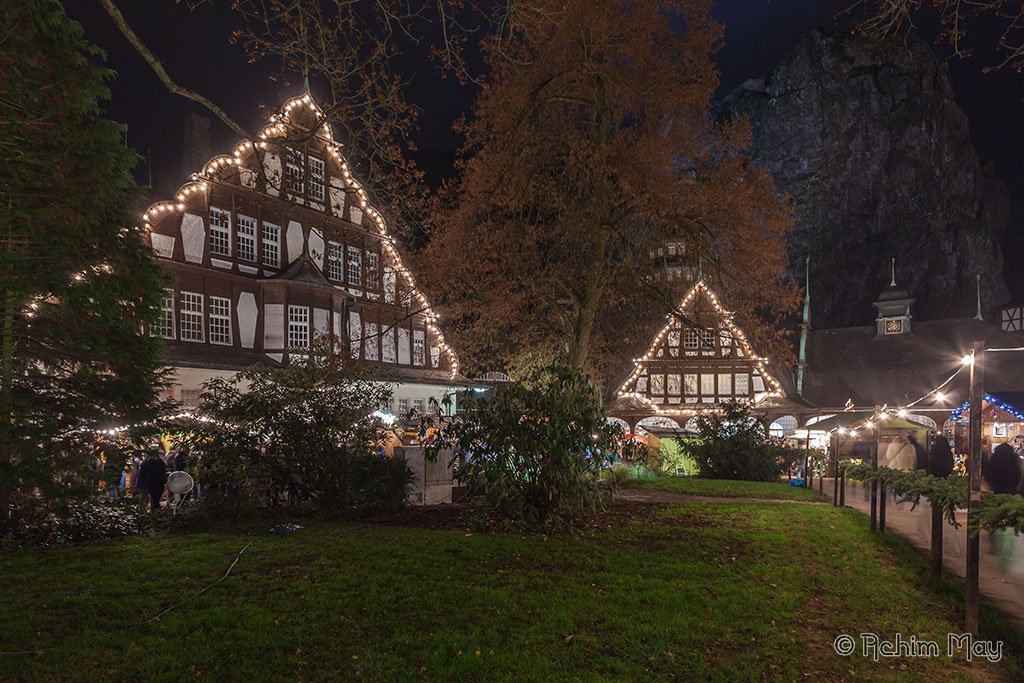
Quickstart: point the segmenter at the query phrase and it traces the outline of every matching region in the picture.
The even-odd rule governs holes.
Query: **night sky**
[[[226,1],[203,3],[194,10],[171,0],[153,0],[145,3],[123,2],[119,5],[129,22],[178,82],[210,97],[250,130],[257,129],[278,105],[298,91],[268,79],[272,65],[248,64],[239,47],[228,44],[227,38],[236,21]],[[109,65],[117,72],[107,115],[128,125],[128,141],[142,156],[151,156],[153,181],[164,192],[173,192],[183,179],[181,165],[184,116],[191,110],[208,115],[201,107],[167,92],[146,63],[131,48],[97,3],[86,0],[64,3],[70,15],[84,25],[87,39],[107,51]],[[847,0],[717,0],[713,14],[726,25],[726,45],[717,58],[725,91],[747,78],[766,76],[809,28],[834,23],[836,12],[849,4]],[[992,163],[1009,187],[1012,197],[1023,196],[1024,176],[1024,75],[1008,70],[984,74],[981,68],[995,58],[983,48],[990,37],[977,33],[977,54],[970,59],[948,61],[959,103],[970,119],[973,140],[983,161]],[[451,163],[460,139],[451,130],[452,122],[467,109],[473,92],[451,79],[442,79],[425,57],[425,53],[406,55],[413,65],[422,60],[408,97],[421,108],[418,159],[433,186],[451,172]],[[214,123],[214,150],[232,148],[238,136],[218,122]],[[1006,257],[1011,263],[1024,249],[1024,231],[1019,230],[1007,243]],[[1024,299],[1024,267],[1016,278],[1011,264],[1009,281],[1016,299]],[[149,184],[149,164],[141,163],[136,176],[140,183]],[[927,40],[931,38],[928,17],[922,17],[920,29]],[[946,57],[944,46],[935,47],[940,57]]]

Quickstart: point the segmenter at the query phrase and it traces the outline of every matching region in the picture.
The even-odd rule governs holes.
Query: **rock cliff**
[[[811,31],[767,78],[748,80],[725,99],[727,114],[749,116],[753,132],[755,160],[772,174],[778,188],[795,200],[796,226],[788,241],[793,271],[802,274],[804,256],[811,256],[812,323],[816,328],[865,324],[874,318],[871,303],[888,283],[890,258],[895,256],[897,283],[916,297],[915,318],[928,319],[974,315],[975,274],[982,275],[984,308],[988,310],[1007,300],[1000,243],[1010,221],[1010,205],[1005,185],[980,163],[970,138],[966,117],[956,103],[950,78],[927,45],[915,37],[878,41],[838,29]]]

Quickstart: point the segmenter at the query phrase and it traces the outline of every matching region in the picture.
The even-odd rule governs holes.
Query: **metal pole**
[[[980,537],[970,533],[972,518],[981,500],[982,418],[983,381],[981,364],[984,356],[984,341],[975,341],[972,346],[970,370],[970,405],[968,466],[967,543],[967,556],[965,602],[965,629],[974,636],[978,635],[979,616],[979,581]]]
[[[873,532],[877,531],[878,513],[878,484],[877,479],[872,479],[871,483],[870,502],[870,530]],[[873,474],[877,472],[878,465],[879,431],[877,423],[872,426],[872,440],[871,465]],[[874,414],[877,416],[878,412],[877,407]]]
[[[840,496],[839,502],[840,506],[845,506],[846,480],[845,469],[842,473],[842,483],[841,483],[839,496]]]
[[[805,488],[811,488],[811,480],[812,474],[810,466],[810,453],[809,432],[809,428],[805,428],[805,447],[804,470],[804,480],[803,484]]]

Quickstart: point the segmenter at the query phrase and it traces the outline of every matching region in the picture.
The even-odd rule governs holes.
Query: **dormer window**
[[[286,152],[285,165],[285,191],[295,198],[302,198],[304,193],[303,172],[303,153],[288,147]]]
[[[323,159],[311,155],[308,157],[309,179],[309,199],[319,203],[323,203],[325,198],[325,164]]]

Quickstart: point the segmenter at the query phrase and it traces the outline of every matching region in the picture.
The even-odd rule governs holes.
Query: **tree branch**
[[[241,136],[250,140],[255,137],[222,109],[206,97],[192,90],[179,85],[173,80],[156,57],[145,45],[129,25],[112,0],[98,0],[101,5],[127,40],[150,66],[169,92],[189,99],[203,106],[215,115],[224,123]]]

